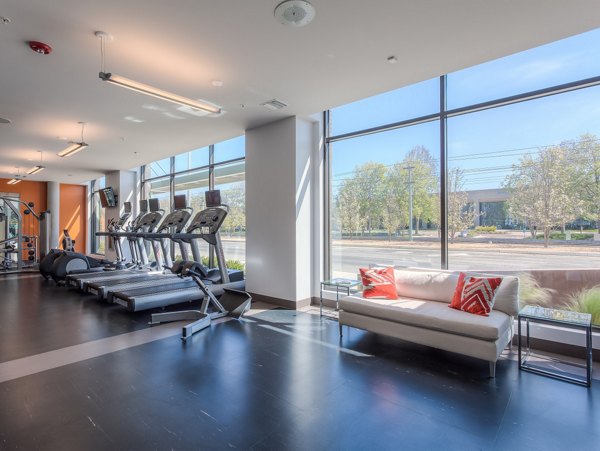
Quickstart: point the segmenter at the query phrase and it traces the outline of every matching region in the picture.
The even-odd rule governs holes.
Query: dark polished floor
[[[337,323],[310,314],[283,310],[269,310],[256,313],[242,323],[234,320],[217,324],[183,343],[176,335],[0,383],[0,449],[103,450],[204,449],[307,450],[332,449],[382,450],[459,449],[556,450],[597,449],[600,445],[600,382],[590,389],[519,371],[516,362],[505,358],[498,363],[496,380],[488,379],[488,363],[351,329],[346,331],[340,348]],[[0,278],[0,373],[7,362],[126,333],[145,332],[150,313],[130,313],[36,278]]]

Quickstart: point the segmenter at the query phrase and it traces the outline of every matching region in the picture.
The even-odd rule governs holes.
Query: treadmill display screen
[[[179,210],[187,208],[186,195],[175,195],[174,198],[174,206],[175,210]]]
[[[151,198],[153,199],[149,199],[149,207],[151,212],[155,212],[160,210],[160,208],[159,199],[155,198]]]
[[[205,192],[205,196],[206,206],[209,207],[214,207],[222,205],[221,203],[221,199],[220,190],[213,190],[211,191],[207,191]]]

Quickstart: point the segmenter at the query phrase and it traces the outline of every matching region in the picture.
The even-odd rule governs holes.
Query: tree
[[[474,209],[472,204],[468,202],[468,195],[464,188],[464,172],[459,168],[455,168],[448,171],[447,190],[448,194],[447,215],[448,235],[451,242],[453,242],[456,234],[462,231],[474,226],[474,221],[479,215]]]
[[[560,145],[569,148],[572,161],[572,164],[576,170],[573,179],[576,184],[576,189],[582,202],[582,214],[585,219],[595,220],[600,233],[600,143],[597,137],[591,134],[583,134],[577,141],[564,143]]]
[[[395,232],[408,224],[408,183],[407,173],[402,163],[396,163],[389,168],[386,172],[383,184],[385,194],[383,205],[383,224],[388,234],[389,240]]]
[[[244,230],[246,221],[245,212],[245,187],[244,182],[237,182],[231,184],[229,188],[222,190],[222,201],[229,206],[229,212],[222,226],[223,229],[231,234],[236,231]]]
[[[385,201],[385,197],[384,180],[386,172],[386,166],[380,163],[368,162],[358,167],[355,171],[354,177],[358,194],[359,208],[359,215],[362,220],[362,228],[370,233],[374,226],[378,226],[379,222],[382,218]]]
[[[438,167],[437,162],[433,157],[427,148],[419,145],[414,147],[408,154],[403,163],[403,167],[411,167],[412,177],[413,199],[413,216],[415,220],[417,235],[419,231],[419,224],[421,220],[427,221],[435,219],[437,210],[439,209],[439,203],[436,203],[436,194],[439,189]]]
[[[530,226],[535,237],[535,228],[544,232],[544,246],[548,248],[551,228],[561,226],[577,218],[582,211],[582,202],[579,198],[578,191],[574,182],[574,170],[567,157],[568,153],[565,146],[554,146],[541,149],[535,156],[525,155],[520,159],[519,164],[513,165],[512,172],[505,181],[504,186],[510,194],[508,201],[509,209],[512,216],[520,219]]]
[[[342,234],[345,232],[352,238],[354,233],[361,228],[361,218],[359,213],[360,201],[358,187],[355,177],[343,179],[337,197],[337,208],[339,221]]]

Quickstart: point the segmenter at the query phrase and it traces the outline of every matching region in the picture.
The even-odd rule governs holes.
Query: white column
[[[246,268],[247,282],[246,289],[252,293],[286,301],[291,305],[299,302],[308,303],[313,293],[314,282],[315,250],[319,248],[319,243],[315,246],[314,226],[315,216],[315,174],[319,174],[318,147],[318,140],[314,133],[318,128],[313,121],[292,117],[246,131]]]
[[[60,184],[57,182],[47,182],[47,208],[50,212],[50,248],[58,248],[60,243],[59,242],[60,232],[59,228],[60,210]]]

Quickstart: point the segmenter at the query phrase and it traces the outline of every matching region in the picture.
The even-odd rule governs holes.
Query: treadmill
[[[158,199],[149,199],[148,204],[150,211],[139,215],[132,223],[132,230],[127,232],[97,232],[96,236],[111,236],[115,238],[126,237],[135,248],[138,261],[136,266],[128,269],[99,272],[91,274],[74,275],[68,276],[66,281],[67,285],[78,288],[85,291],[88,282],[96,282],[113,278],[124,277],[130,277],[137,274],[144,274],[152,269],[147,254],[144,241],[139,235],[141,231],[153,231],[162,218],[164,212],[160,208]]]
[[[205,192],[207,208],[196,214],[185,233],[175,233],[170,236],[175,242],[182,241],[191,244],[193,257],[196,263],[201,262],[201,258],[197,239],[201,239],[214,246],[217,258],[218,268],[207,269],[202,278],[208,289],[215,296],[220,296],[226,289],[243,290],[245,286],[244,272],[239,270],[228,270],[219,233],[220,228],[228,213],[228,207],[221,203],[219,190]],[[130,311],[139,311],[181,303],[202,300],[205,296],[196,283],[185,278],[165,286],[138,289],[127,291],[113,291],[110,295],[112,302],[122,305]]]
[[[85,291],[96,295],[101,299],[107,299],[110,292],[144,287],[161,287],[177,277],[170,272],[158,271],[163,268],[170,268],[173,263],[171,258],[169,234],[182,232],[189,221],[192,211],[187,205],[186,195],[176,195],[174,199],[174,211],[165,216],[155,231],[138,233],[142,238],[152,244],[157,266],[157,271],[151,272],[138,272],[135,276],[131,275],[92,282],[87,282],[84,287]],[[179,243],[182,256],[187,260],[187,248],[185,243]]]

